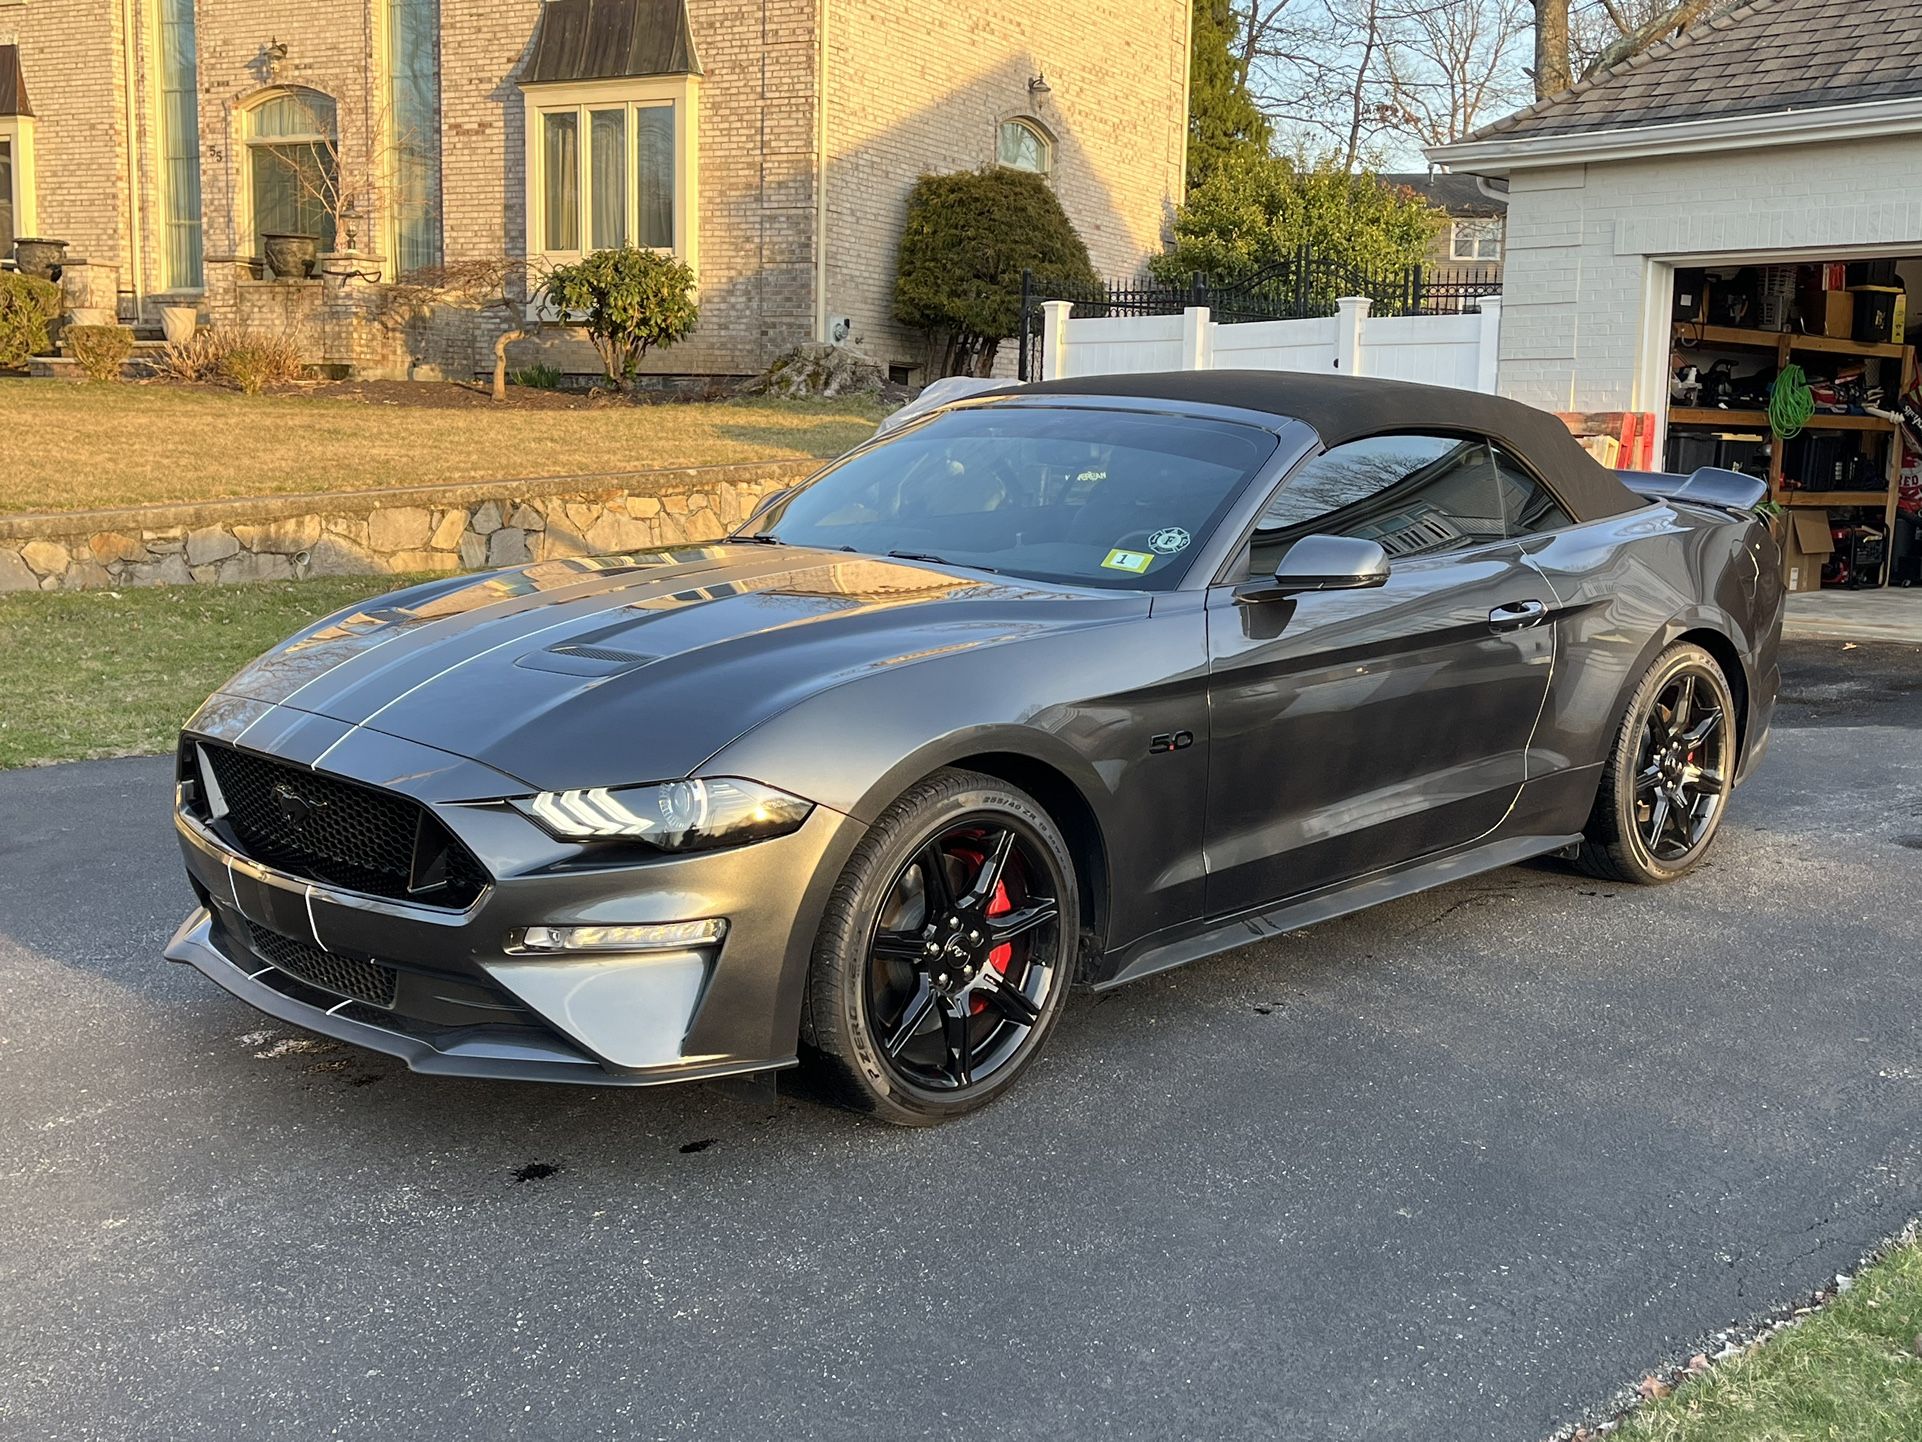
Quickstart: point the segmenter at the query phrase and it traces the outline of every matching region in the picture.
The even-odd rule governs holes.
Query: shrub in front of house
[[[215,329],[198,329],[185,340],[170,340],[154,357],[152,363],[154,373],[163,379],[190,383],[211,382],[221,379],[220,366],[226,350],[226,333]]]
[[[927,332],[940,349],[932,369],[936,375],[990,375],[1001,342],[1019,331],[1022,272],[1029,269],[1043,279],[1081,286],[1097,282],[1086,248],[1044,177],[997,166],[975,171],[921,177],[910,194],[905,225],[898,251],[894,311],[901,323]]]
[[[698,322],[698,308],[693,297],[695,279],[691,268],[671,255],[627,246],[592,253],[576,264],[553,267],[542,286],[550,303],[571,322],[583,325],[602,362],[609,383],[624,386],[650,348],[668,346],[686,337]]]
[[[31,356],[45,352],[50,345],[49,326],[61,313],[62,299],[59,286],[46,280],[16,272],[0,272],[0,369],[18,369],[24,367]]]
[[[248,332],[223,339],[218,366],[219,377],[248,395],[256,395],[268,386],[294,383],[306,377],[306,364],[297,345],[288,337],[265,332]]]
[[[82,371],[90,380],[102,382],[120,379],[123,367],[134,350],[134,335],[131,329],[116,325],[71,325],[63,332],[62,341]]]

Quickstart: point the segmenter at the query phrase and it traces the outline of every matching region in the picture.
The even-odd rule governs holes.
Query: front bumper
[[[518,783],[429,748],[296,713],[271,719],[304,730],[338,728],[326,771],[410,795],[424,805],[480,859],[493,878],[474,903],[460,911],[340,890],[259,864],[176,802],[176,832],[199,905],[166,948],[168,958],[192,965],[237,997],[280,1020],[400,1058],[422,1073],[629,1086],[724,1076],[792,1065],[807,965],[825,898],[861,831],[859,824],[820,806],[789,836],[730,849],[682,856],[627,853],[617,864],[603,864],[608,853],[556,841],[513,808],[480,797],[514,794]],[[726,917],[728,932],[717,945],[667,952],[535,956],[508,950],[510,937],[529,925],[675,922]],[[392,979],[379,1005],[323,984],[336,958],[365,958]],[[285,761],[311,748],[276,744],[269,753]]]

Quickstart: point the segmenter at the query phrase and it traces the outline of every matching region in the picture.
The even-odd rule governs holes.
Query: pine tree
[[[1227,0],[1194,0],[1192,24],[1189,126],[1186,183],[1191,192],[1225,161],[1240,154],[1267,155],[1272,127],[1248,93],[1246,63],[1232,48],[1242,21]]]

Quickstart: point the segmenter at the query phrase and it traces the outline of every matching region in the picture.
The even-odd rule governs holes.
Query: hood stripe
[[[285,695],[276,699],[276,704],[291,705],[302,692],[329,678],[348,664],[369,656],[395,642],[415,636],[416,630],[436,625],[440,620],[472,622],[463,631],[483,623],[489,613],[517,605],[527,611],[544,605],[563,606],[582,599],[610,596],[668,578],[650,574],[666,567],[646,566],[624,571],[601,571],[584,573],[579,584],[551,591],[497,596],[454,615],[429,620],[419,625],[396,623],[389,628],[389,633],[370,645],[350,650],[326,669],[307,678]],[[569,623],[563,620],[525,634],[533,637]],[[476,573],[469,585],[483,584],[485,573]],[[685,573],[674,578],[676,585],[685,583]],[[491,651],[514,642],[508,641],[486,649]],[[711,559],[708,569],[718,567],[718,558]],[[382,706],[382,710],[401,698],[396,696]],[[535,567],[555,564],[541,561]]]

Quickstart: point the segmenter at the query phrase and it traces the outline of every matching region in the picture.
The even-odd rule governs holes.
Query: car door
[[[1310,457],[1281,485],[1238,559],[1207,598],[1211,742],[1206,824],[1207,908],[1214,917],[1238,913],[1477,839],[1500,824],[1525,780],[1527,746],[1546,694],[1554,646],[1546,584],[1508,535],[1489,445],[1479,437],[1399,434],[1364,438]],[[1315,533],[1375,538],[1390,555],[1390,578],[1378,588],[1314,593],[1252,603],[1236,600],[1235,583],[1268,574],[1295,539]]]

